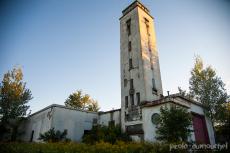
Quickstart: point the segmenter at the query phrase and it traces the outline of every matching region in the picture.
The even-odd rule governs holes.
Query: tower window
[[[128,108],[128,96],[125,96],[125,108]]]
[[[154,77],[152,80],[152,84],[153,88],[152,86],[152,92],[155,94],[157,94],[157,90],[155,82],[155,81]]]
[[[145,18],[145,21],[147,33],[149,35],[150,34],[149,31],[149,20]]]
[[[132,49],[131,41],[129,41],[128,46],[128,50],[131,51]]]
[[[127,20],[126,24],[127,26],[127,30],[128,36],[131,35],[131,19]]]
[[[140,103],[140,93],[138,93],[140,92],[136,93],[136,97],[137,105],[141,104]]]
[[[132,69],[133,68],[132,59],[130,57],[129,62],[129,69]]]
[[[134,94],[130,95],[131,106],[135,105],[134,104],[134,95],[132,95]]]
[[[127,79],[124,79],[124,87],[128,86],[127,85]]]
[[[133,89],[134,88],[133,83],[133,79],[130,79],[130,89]]]

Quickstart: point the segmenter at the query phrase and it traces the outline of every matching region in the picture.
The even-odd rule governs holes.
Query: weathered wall
[[[55,127],[56,130],[64,131],[66,129],[68,132],[67,137],[71,139],[73,141],[81,141],[81,139],[84,133],[84,130],[91,130],[92,128],[93,123],[93,119],[97,119],[98,121],[98,114],[93,112],[82,111],[78,111],[73,109],[69,109],[64,107],[54,107],[54,112],[53,116],[52,127]]]
[[[118,110],[113,110],[106,112],[99,113],[99,124],[106,126],[108,126],[110,121],[114,121],[115,123],[115,125],[117,125],[121,124],[121,115],[120,111],[121,113],[120,109]]]
[[[120,58],[121,86],[121,108],[122,124],[122,128],[124,131],[128,121],[137,121],[141,120],[141,111],[139,108],[137,101],[137,93],[140,93],[140,102],[151,101],[155,100],[160,98],[163,93],[162,90],[160,70],[157,50],[156,47],[156,40],[155,31],[153,23],[153,18],[145,11],[143,9],[144,6],[138,2],[135,2],[127,8],[128,11],[123,12],[123,15],[120,19]],[[130,24],[131,34],[129,35],[127,31],[127,21],[131,20]],[[125,97],[128,96],[128,108],[125,108]],[[133,93],[134,97],[134,105],[131,104],[131,96]],[[133,80],[133,88],[131,94],[130,85],[131,80]],[[130,69],[129,62],[131,58],[133,67]],[[131,50],[129,50],[129,42],[131,42]],[[127,114],[129,119],[124,119]],[[153,92],[153,86],[155,90],[156,88],[156,92]],[[148,24],[145,22],[148,21]]]
[[[40,141],[38,140],[40,133],[43,133],[47,131],[51,128],[52,118],[52,114],[53,112],[51,107],[46,107],[40,111],[30,116],[23,122],[19,128],[19,131],[23,132],[20,137],[21,140],[29,142],[31,138],[32,132],[33,130],[34,132],[32,141]]]
[[[160,107],[166,105],[168,108],[170,105],[170,103],[165,103],[167,104],[163,104],[150,107],[145,107],[142,109],[143,123],[144,136],[144,140],[149,141],[156,141],[156,125],[153,124],[151,120],[152,115],[155,113],[160,113]],[[181,104],[187,107],[188,107],[188,111],[194,113],[205,116],[204,115],[204,108],[198,105],[191,103],[187,103],[189,102],[180,98],[175,98],[171,100],[173,101],[181,105]],[[215,142],[213,128],[210,121],[211,120],[206,117],[205,118],[206,124],[208,132],[209,138],[211,144],[215,144]],[[194,132],[192,132],[190,137],[187,139],[194,141],[195,141],[195,137]],[[193,126],[190,128],[193,130]]]
[[[47,131],[53,127],[57,130],[63,131],[66,129],[68,132],[67,137],[74,141],[81,141],[81,139],[84,133],[84,130],[90,130],[92,129],[93,121],[94,119],[98,120],[98,113],[92,112],[83,111],[79,111],[74,109],[70,109],[60,105],[51,105],[36,113],[27,118],[27,119],[20,127],[21,131],[25,131],[26,132],[22,135],[20,139],[24,141],[30,141],[32,131],[34,131],[33,141],[37,142],[39,137],[39,134]]]

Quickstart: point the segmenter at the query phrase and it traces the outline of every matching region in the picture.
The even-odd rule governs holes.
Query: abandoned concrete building
[[[121,125],[122,130],[127,132],[131,136],[133,140],[139,141],[143,140],[152,142],[156,140],[156,123],[155,121],[159,114],[161,106],[166,106],[177,105],[188,109],[191,113],[193,117],[193,124],[192,129],[194,130],[189,138],[190,140],[214,144],[215,142],[213,128],[210,119],[205,116],[204,112],[204,108],[201,103],[197,102],[178,94],[163,96],[159,59],[156,45],[156,41],[154,25],[154,18],[150,15],[150,11],[141,3],[139,1],[135,1],[122,11],[122,15],[120,19],[120,64],[121,86],[121,109],[113,110],[106,112],[94,112],[82,111],[55,104],[47,107],[29,116],[25,123],[20,127],[24,130],[24,134],[21,135],[21,139],[25,141],[38,141],[39,134],[47,131],[52,127],[58,130],[68,129],[68,133],[67,137],[74,141],[80,141],[84,133],[92,128],[93,125],[99,124],[107,126],[112,123]]]

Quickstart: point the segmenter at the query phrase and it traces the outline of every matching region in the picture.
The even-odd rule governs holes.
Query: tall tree
[[[79,90],[75,92],[69,95],[69,96],[66,100],[65,102],[65,106],[72,108],[78,109],[82,110],[95,111],[97,112],[99,109],[98,102],[90,97],[91,96],[87,94],[83,94],[81,90]]]
[[[207,116],[211,119],[213,125],[218,122],[224,122],[226,114],[226,107],[225,103],[226,103],[229,96],[228,95],[225,88],[224,89],[225,85],[222,81],[221,78],[217,76],[215,70],[210,66],[204,68],[202,59],[200,57],[196,57],[194,67],[191,72],[191,77],[189,81],[190,87],[189,85],[190,93],[190,94],[194,96],[195,99],[203,104],[206,108],[205,112]]]
[[[157,128],[156,134],[157,132],[157,137],[155,137],[159,140],[162,140],[168,142],[178,142],[182,141],[186,142],[190,133],[191,132],[190,127],[192,124],[191,114],[184,108],[183,108],[179,106],[173,105],[169,108],[165,106],[160,108],[160,112],[159,125],[155,128]]]
[[[32,98],[32,95],[30,90],[26,88],[26,84],[23,80],[23,76],[22,69],[20,68],[15,68],[11,71],[8,71],[4,76],[2,81],[0,84],[0,113],[2,117],[1,118],[1,130],[4,130],[0,133],[3,134],[7,127],[11,127],[10,120],[16,120],[21,117],[25,116],[29,107],[27,104]],[[11,139],[15,139],[15,127],[13,127],[13,131]]]

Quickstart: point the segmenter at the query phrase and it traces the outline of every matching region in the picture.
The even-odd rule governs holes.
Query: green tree
[[[70,140],[66,138],[67,134],[67,130],[65,130],[62,132],[58,130],[56,130],[53,128],[50,129],[50,130],[42,134],[40,134],[39,139],[40,140],[42,140],[46,142],[57,142],[64,141],[68,141]]]
[[[189,135],[190,135],[191,129],[190,131],[190,127],[192,124],[192,120],[191,115],[186,109],[179,106],[173,105],[169,107],[171,108],[165,107],[161,107],[160,109],[160,113],[159,124],[157,127],[157,132],[156,130],[157,135],[157,139],[171,143],[172,142],[179,142],[183,141],[186,142]]]
[[[26,88],[26,84],[23,80],[23,74],[21,68],[14,68],[12,71],[8,71],[4,76],[2,81],[0,84],[0,112],[1,118],[0,127],[1,133],[0,135],[3,136],[8,130],[12,131],[11,136],[11,140],[15,140],[16,139],[17,131],[17,127],[21,118],[26,115],[27,111],[29,107],[27,104],[32,98],[32,95],[30,90]],[[12,121],[14,121],[13,123],[12,125]]]
[[[98,102],[90,97],[88,94],[83,94],[81,90],[79,90],[75,92],[69,95],[70,96],[66,99],[65,104],[65,106],[76,109],[84,110],[93,111],[97,112],[99,109]]]
[[[222,81],[221,78],[217,76],[215,70],[210,66],[204,68],[202,59],[200,57],[196,57],[194,67],[191,72],[191,77],[189,81],[190,87],[189,85],[190,93],[195,99],[196,100],[200,102],[206,107],[205,112],[205,113],[211,120],[212,124],[216,123],[225,122],[226,118],[225,116],[226,116],[227,111],[225,103],[226,103],[229,96],[228,95],[225,88],[224,89],[225,85]]]

